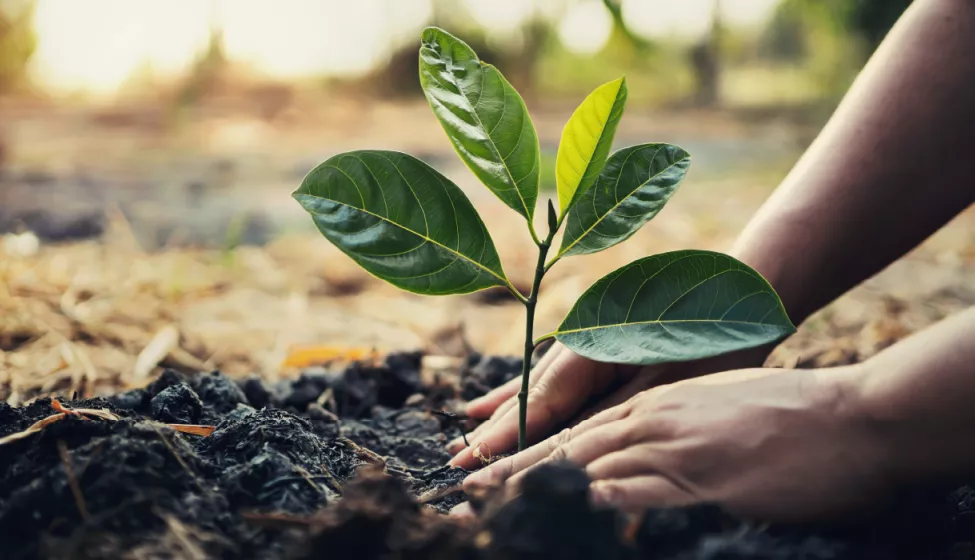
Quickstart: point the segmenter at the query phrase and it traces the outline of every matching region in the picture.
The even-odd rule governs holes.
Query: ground
[[[475,181],[455,156],[427,107],[417,102],[370,104],[350,98],[282,100],[274,95],[176,110],[142,103],[102,108],[0,100],[8,151],[0,179],[0,356],[0,438],[1,442],[58,413],[49,397],[61,397],[71,408],[109,409],[113,419],[58,416],[53,424],[0,445],[0,524],[18,529],[15,556],[81,557],[114,554],[191,557],[310,557],[356,545],[360,557],[379,557],[385,547],[447,557],[586,557],[588,546],[599,545],[603,557],[720,558],[945,558],[945,550],[971,551],[971,491],[927,493],[850,532],[772,529],[747,525],[712,508],[652,511],[620,534],[616,514],[592,511],[580,498],[585,481],[573,469],[559,467],[532,480],[521,499],[466,525],[436,515],[414,500],[445,509],[461,496],[439,493],[455,487],[464,473],[444,470],[443,444],[461,425],[438,413],[515,375],[519,360],[494,357],[520,353],[523,309],[502,291],[438,298],[407,295],[367,275],[318,235],[290,194],[311,167],[338,151],[368,147],[404,150],[424,158],[458,183],[482,212],[513,282],[525,289],[535,257],[522,221]],[[725,249],[808,143],[817,126],[791,116],[711,111],[654,112],[631,106],[619,130],[618,145],[658,140],[680,144],[694,155],[690,175],[669,206],[629,242],[598,255],[567,258],[555,267],[543,286],[535,330],[552,329],[588,284],[626,262],[656,252],[682,248]],[[975,302],[975,216],[968,212],[905,258],[810,319],[772,356],[772,365],[828,366],[862,360],[903,337]],[[552,153],[570,106],[532,107],[543,149]],[[174,431],[181,423],[216,427],[208,438]],[[392,477],[369,474],[351,483],[357,467],[379,468]]]
[[[497,292],[442,298],[409,296],[371,277],[314,232],[309,219],[289,195],[311,167],[338,151],[366,147],[402,149],[428,160],[464,188],[484,216],[512,281],[526,290],[535,256],[523,223],[465,170],[423,102],[370,103],[349,98],[299,98],[283,103],[274,98],[208,104],[182,111],[138,103],[103,108],[55,106],[41,102],[5,101],[4,134],[12,140],[8,164],[0,174],[0,226],[10,231],[33,229],[41,238],[38,252],[25,239],[6,237],[0,269],[0,396],[14,404],[42,391],[72,389],[90,397],[115,387],[144,384],[157,363],[222,370],[235,375],[258,373],[270,378],[295,373],[285,365],[295,345],[316,347],[318,355],[425,348],[431,354],[460,357],[471,347],[485,353],[512,354],[520,351],[522,307]],[[617,145],[659,140],[680,144],[693,154],[689,177],[665,210],[630,241],[601,254],[563,259],[545,280],[536,322],[536,332],[551,330],[589,283],[628,261],[656,252],[684,248],[725,249],[795,160],[816,127],[792,116],[757,116],[725,111],[650,111],[631,106],[621,125]],[[825,363],[863,358],[904,335],[974,302],[975,237],[971,212],[959,218],[915,252],[806,323],[775,359],[780,363]],[[553,151],[570,107],[532,107],[544,151]],[[98,240],[71,239],[101,232]],[[300,354],[290,364],[308,362]]]

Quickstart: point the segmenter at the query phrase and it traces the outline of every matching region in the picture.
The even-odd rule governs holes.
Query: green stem
[[[554,266],[560,259],[562,254],[558,254],[554,257],[553,257],[551,261],[544,265],[544,271],[546,272]]]
[[[533,339],[533,326],[536,306],[541,282],[546,271],[545,260],[553,238],[557,229],[552,229],[546,240],[538,244],[539,252],[532,289],[529,296],[525,302],[526,310],[526,328],[521,390],[518,394],[519,404],[519,452],[527,447],[527,406],[531,361],[535,346]]]
[[[505,286],[512,295],[519,301],[524,304],[528,304],[528,298],[521,293],[514,285],[509,282],[507,282]]]

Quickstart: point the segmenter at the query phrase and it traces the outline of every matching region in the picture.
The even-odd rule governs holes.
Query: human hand
[[[542,358],[530,374],[528,399],[527,434],[530,441],[537,441],[548,434],[555,426],[570,419],[581,411],[588,402],[608,389],[611,385],[632,379],[639,367],[597,362],[578,355],[556,342]],[[523,380],[519,376],[467,404],[466,413],[472,419],[485,421],[466,437],[472,446],[467,447],[461,437],[448,444],[447,450],[455,455],[450,464],[471,469],[481,466],[480,460],[474,458],[473,451],[482,447],[492,454],[507,452],[516,446],[518,438],[518,394]],[[626,400],[621,396],[619,402]]]
[[[770,346],[762,347],[693,362],[663,364],[647,367],[630,366],[597,362],[578,355],[556,342],[530,373],[527,421],[528,441],[538,441],[549,435],[556,427],[570,421],[579,421],[624,402],[642,391],[654,386],[714,372],[760,365],[771,350]],[[478,450],[485,455],[501,454],[514,449],[518,441],[519,411],[517,395],[522,382],[520,376],[467,404],[466,414],[474,420],[487,419],[467,437],[470,447],[460,437],[447,444],[447,450],[455,455],[449,464],[473,470],[483,464],[473,453]]]
[[[849,380],[855,377],[856,366],[827,370],[779,370],[757,369],[726,372],[648,390],[518,454],[505,458],[469,476],[464,485],[470,490],[506,482],[515,488],[526,470],[546,461],[567,459],[584,467],[592,480],[591,495],[595,503],[639,511],[651,506],[674,506],[702,502],[718,503],[738,515],[772,521],[799,522],[838,516],[875,504],[894,486],[885,470],[891,465],[887,449],[858,410]]]

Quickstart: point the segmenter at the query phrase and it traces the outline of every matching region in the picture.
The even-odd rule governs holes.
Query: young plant
[[[539,235],[533,225],[539,185],[540,151],[536,133],[522,98],[495,67],[481,61],[467,44],[437,27],[423,30],[420,51],[420,82],[432,108],[461,159],[494,194],[523,217],[539,252],[531,292],[523,295],[508,279],[484,223],[460,188],[424,162],[407,154],[367,149],[334,155],[308,174],[294,195],[326,238],[372,274],[410,292],[432,295],[462,294],[497,286],[508,289],[527,309],[520,408],[519,450],[526,447],[527,392],[532,352],[540,342],[554,338],[578,354],[599,361],[643,365],[694,360],[777,341],[795,331],[775,291],[760,274],[726,254],[699,250],[676,251],[642,258],[608,274],[585,291],[555,330],[533,340],[534,314],[543,277],[561,258],[594,253],[623,242],[659,213],[684,178],[691,156],[679,147],[661,143],[640,144],[609,153],[628,96],[624,77],[600,86],[583,101],[565,125],[557,153],[556,172],[558,209],[548,201],[546,235]],[[548,259],[556,234],[565,224],[565,232],[555,254]]]

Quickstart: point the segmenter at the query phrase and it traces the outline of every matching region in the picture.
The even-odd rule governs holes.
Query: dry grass
[[[163,367],[191,370],[219,369],[233,375],[257,374],[267,378],[290,375],[308,364],[338,359],[362,359],[393,350],[422,349],[437,355],[461,356],[472,349],[490,353],[518,353],[522,343],[523,308],[510,301],[490,301],[482,295],[430,298],[406,294],[369,276],[318,236],[283,237],[263,248],[240,248],[231,253],[209,250],[169,250],[147,254],[131,242],[124,221],[115,220],[105,240],[34,248],[13,243],[0,244],[0,399],[14,405],[48,394],[95,396],[145,384]],[[861,359],[952,312],[975,303],[975,259],[970,216],[961,219],[909,257],[810,320],[774,359],[781,364],[829,365]],[[595,256],[567,259],[553,270],[546,283],[537,319],[537,332],[554,327],[585,287],[608,271],[644,254],[681,247],[721,248],[738,224],[718,221],[725,203],[691,198],[673,201],[666,214],[627,244]],[[526,283],[520,274],[534,258],[521,228],[513,228],[505,209],[488,209],[484,216],[504,257],[505,267],[516,284]],[[736,219],[742,222],[749,213],[746,203]]]

